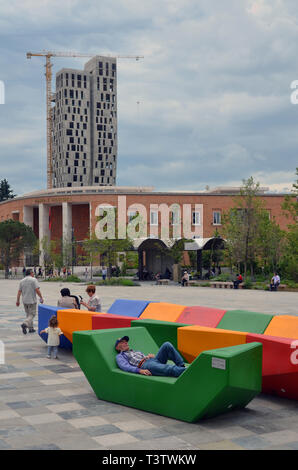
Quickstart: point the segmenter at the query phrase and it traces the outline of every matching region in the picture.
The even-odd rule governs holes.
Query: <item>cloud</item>
[[[118,167],[117,184],[122,185],[153,185],[159,190],[191,189],[200,190],[206,186],[241,185],[242,179],[254,175],[262,179],[262,185],[283,189],[291,186],[297,164],[298,127],[298,107],[290,103],[291,82],[298,78],[296,66],[296,48],[298,37],[296,3],[292,0],[231,0],[227,3],[191,0],[140,1],[134,0],[112,0],[108,2],[69,0],[30,0],[5,2],[0,0],[1,7],[0,30],[0,79],[6,83],[6,104],[0,106],[0,175],[7,178],[17,193],[43,188],[46,183],[46,134],[44,58],[26,59],[26,52],[43,50],[87,52],[91,54],[144,55],[144,59],[137,61],[127,58],[118,59]],[[53,74],[63,67],[83,68],[85,58],[53,58]],[[14,164],[7,165],[7,157]]]

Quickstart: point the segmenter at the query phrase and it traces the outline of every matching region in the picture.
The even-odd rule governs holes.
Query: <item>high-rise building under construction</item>
[[[116,58],[109,57],[95,56],[85,64],[84,70],[69,69],[63,68],[56,75],[56,92],[53,98],[55,104],[52,110],[52,147],[53,151],[52,168],[52,188],[80,186],[116,185],[117,151],[117,79]]]

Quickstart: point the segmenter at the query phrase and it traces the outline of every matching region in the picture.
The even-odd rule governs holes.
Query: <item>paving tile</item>
[[[16,418],[20,416],[17,412],[7,409],[9,410],[4,410],[0,411],[0,420]]]
[[[53,378],[55,379],[50,379],[40,380],[40,381],[42,384],[47,386],[58,385],[69,383],[69,380],[61,378]]]
[[[44,413],[44,414],[25,416],[24,415],[24,420],[26,420],[29,424],[33,424],[33,425],[37,424],[50,423],[58,421],[62,421],[62,419],[59,415],[52,413]]]
[[[134,431],[147,429],[151,428],[155,428],[156,427],[152,424],[146,421],[140,420],[138,420],[134,419],[136,420],[124,421],[115,421],[114,424],[120,429],[125,432],[130,432]]]
[[[284,431],[279,431],[266,434],[266,440],[273,444],[285,444],[288,442],[296,442],[298,445],[298,430],[296,430],[296,432],[292,430],[282,430]]]
[[[68,403],[60,404],[47,405],[47,408],[51,411],[57,413],[65,412],[70,411],[81,409],[83,408],[80,404],[73,402],[69,403],[68,401]]]
[[[199,449],[202,450],[244,450],[244,448],[231,441],[226,440],[222,440],[222,441],[213,442],[202,444],[200,444]]]
[[[73,419],[69,419],[68,422],[70,424],[76,428],[83,428],[102,425],[109,424],[104,418],[96,416],[92,416],[90,417],[86,417]]]
[[[247,450],[259,450],[266,449],[270,444],[268,440],[267,441],[267,436],[266,434],[266,439],[264,439],[260,436],[250,436],[232,439],[232,442],[237,445]]]
[[[100,436],[117,433],[122,432],[118,427],[110,424],[104,424],[106,425],[95,426],[91,426],[87,427],[84,429],[87,434],[91,436]]]
[[[119,433],[115,433],[106,435],[98,436],[91,438],[93,439],[104,447],[108,449],[111,449],[118,445],[125,444],[132,444],[138,441],[135,437],[127,433],[121,432]]]
[[[153,428],[145,429],[140,429],[135,431],[131,431],[130,434],[140,440],[148,440],[153,439],[166,437],[170,437],[171,436],[168,432],[163,429],[156,427],[151,427]]]

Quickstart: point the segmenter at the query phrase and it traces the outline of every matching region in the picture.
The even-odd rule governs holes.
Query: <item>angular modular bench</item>
[[[147,301],[138,300],[122,299],[116,299],[108,310],[107,314],[108,313],[124,316],[136,317],[137,318],[140,316],[149,304],[151,302]]]
[[[186,306],[176,304],[161,302],[157,303],[151,302],[145,309],[139,318],[142,319],[152,319],[159,320],[176,322],[178,318],[182,313]]]
[[[275,337],[263,334],[254,334],[243,332],[202,327],[196,326],[179,327],[177,330],[177,340],[178,348],[184,358],[191,362],[203,351],[221,347],[225,347],[253,342],[260,342],[263,346],[262,375],[262,392],[272,394],[291,399],[298,399],[298,340],[287,338]]]
[[[216,328],[221,329],[237,331],[253,333],[261,334],[265,331],[272,319],[273,315],[255,312],[246,311],[242,310],[227,310],[221,320],[218,324]]]
[[[189,307],[186,307],[176,321],[181,323],[192,324],[214,328],[218,325],[221,320],[226,312],[226,310],[219,309],[201,306],[193,306]]]
[[[39,335],[46,343],[48,335],[46,333],[40,334],[41,331],[48,327],[49,322],[50,318],[54,315],[58,318],[57,312],[60,307],[56,307],[43,304],[38,304],[38,333]],[[72,343],[64,334],[60,336],[60,347],[65,349],[72,350]],[[80,312],[80,310],[77,311]],[[62,328],[61,329],[63,332]]]
[[[158,347],[146,329],[140,327],[111,330],[82,331],[73,333],[73,353],[96,395],[100,399],[189,422],[194,422],[202,418],[211,417],[232,409],[245,407],[261,390],[261,379],[262,347],[260,343],[253,343],[205,352],[195,359],[178,378],[147,376],[125,372],[118,368],[116,362],[115,340],[124,335],[129,335],[131,347],[136,350],[142,350],[145,354],[158,352]]]
[[[158,346],[159,348],[164,342],[168,341],[171,342],[176,349],[178,348],[177,341],[177,331],[179,327],[187,326],[187,324],[174,322],[169,322],[157,320],[143,319],[139,319],[131,321],[131,327],[144,327],[148,331],[150,335]]]

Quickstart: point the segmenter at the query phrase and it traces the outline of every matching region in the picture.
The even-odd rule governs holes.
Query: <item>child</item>
[[[53,351],[53,358],[57,360],[57,353],[60,340],[59,336],[63,334],[63,333],[59,327],[58,329],[58,322],[57,317],[54,315],[50,318],[49,323],[49,327],[44,329],[45,330],[40,331],[40,334],[45,333],[49,334],[48,335],[47,343],[48,347],[48,351],[47,358],[51,359],[51,351]]]
[[[97,312],[101,312],[101,302],[99,298],[95,293],[96,289],[95,285],[88,285],[86,291],[89,297],[89,299],[88,303],[84,302],[85,301],[81,300],[81,305],[83,305],[90,311]]]

